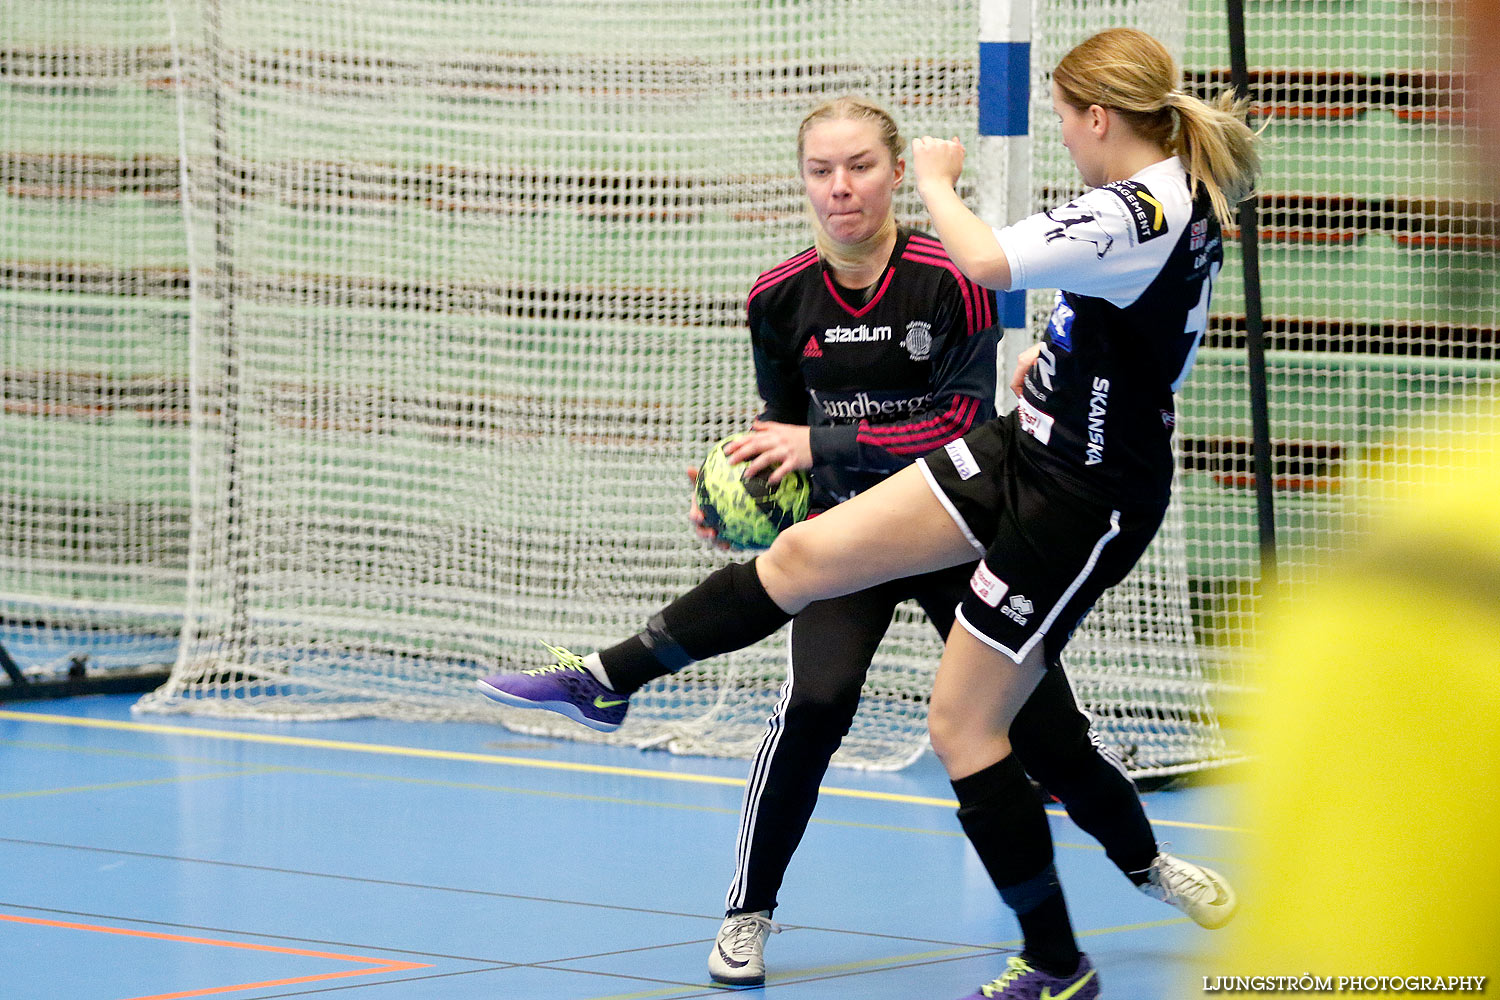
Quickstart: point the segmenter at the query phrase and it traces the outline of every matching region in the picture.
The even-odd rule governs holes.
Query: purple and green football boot
[[[537,668],[508,673],[499,673],[477,680],[477,687],[487,698],[512,707],[546,709],[566,716],[598,732],[611,733],[620,726],[628,709],[628,696],[618,694],[597,680],[584,664],[583,658],[565,649],[542,643],[554,659],[553,663]]]
[[[961,1000],[1094,1000],[1100,996],[1099,979],[1096,970],[1086,955],[1082,955],[1077,970],[1070,976],[1058,977],[1035,968],[1018,955],[1007,959],[1007,970],[997,979],[982,986],[975,992],[966,996]]]

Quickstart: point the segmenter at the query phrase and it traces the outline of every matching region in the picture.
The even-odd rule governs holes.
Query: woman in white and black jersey
[[[1087,1000],[1099,995],[1098,973],[1076,944],[1056,873],[1047,816],[1025,773],[1066,749],[1043,744],[1040,759],[1022,764],[1013,727],[1034,689],[1061,670],[1060,653],[1086,611],[1135,564],[1160,525],[1171,480],[1172,395],[1191,368],[1221,256],[1219,222],[1250,189],[1258,168],[1254,136],[1227,95],[1211,106],[1181,91],[1181,72],[1160,42],[1138,30],[1114,29],[1088,38],[1065,56],[1054,73],[1052,97],[1069,153],[1092,191],[1068,204],[994,231],[963,206],[953,189],[964,159],[959,143],[925,138],[912,144],[918,187],[944,248],[967,277],[989,288],[1056,287],[1062,291],[1043,341],[1023,356],[1011,384],[1024,404],[786,532],[759,558],[723,568],[666,607],[638,635],[584,658],[561,650],[556,665],[487,677],[480,685],[492,698],[587,718],[614,678],[654,675],[758,641],[814,604],[906,578],[974,564],[945,646],[930,705],[929,734],[958,796],[960,822],[1003,898],[1020,920],[1025,946],[999,977],[964,1000],[1058,996]],[[1234,913],[1234,894],[1216,873],[1160,853],[1137,875],[1144,890],[1177,906],[1204,926],[1219,927]]]

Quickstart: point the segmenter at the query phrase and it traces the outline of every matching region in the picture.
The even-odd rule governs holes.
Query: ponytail
[[[1183,159],[1193,191],[1204,189],[1219,220],[1232,221],[1234,206],[1251,194],[1259,171],[1258,136],[1243,120],[1251,102],[1226,92],[1208,103],[1181,89],[1181,72],[1165,47],[1151,35],[1135,29],[1115,28],[1091,36],[1064,56],[1052,76],[1063,98],[1076,109],[1097,105],[1119,111],[1137,133]]]
[[[1235,206],[1252,194],[1259,170],[1258,135],[1246,125],[1245,118],[1251,102],[1248,98],[1236,99],[1232,92],[1222,92],[1210,103],[1180,91],[1169,94],[1169,105],[1179,122],[1174,150],[1185,162],[1190,183],[1205,188],[1219,221],[1227,223],[1232,219]]]

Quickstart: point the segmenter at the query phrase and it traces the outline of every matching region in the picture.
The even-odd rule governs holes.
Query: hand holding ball
[[[720,441],[713,446],[698,473],[696,488],[696,500],[706,526],[716,531],[720,540],[734,547],[758,549],[768,547],[780,531],[807,516],[810,498],[810,479],[804,471],[791,472],[774,486],[769,484],[766,473],[744,478],[740,471],[744,463],[730,464],[724,448],[744,435],[735,435]]]

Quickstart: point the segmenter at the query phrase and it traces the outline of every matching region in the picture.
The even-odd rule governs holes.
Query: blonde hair
[[[1136,134],[1183,158],[1192,188],[1204,188],[1220,221],[1230,222],[1234,206],[1251,194],[1259,171],[1258,134],[1243,121],[1251,101],[1223,91],[1210,104],[1182,90],[1180,69],[1164,45],[1150,34],[1131,28],[1113,28],[1089,37],[1064,56],[1052,74],[1062,99],[1079,111],[1095,105],[1120,112]]]
[[[900,158],[906,144],[892,115],[879,105],[863,97],[848,95],[824,101],[809,111],[800,124],[797,136],[797,159],[799,176],[801,175],[806,136],[813,126],[825,121],[849,120],[870,122],[875,125],[882,145],[889,152],[893,166]],[[809,215],[817,251],[834,270],[854,268],[863,263],[877,247],[881,246],[895,228],[894,206],[879,230],[870,237],[854,245],[842,245],[829,236],[810,209]]]

